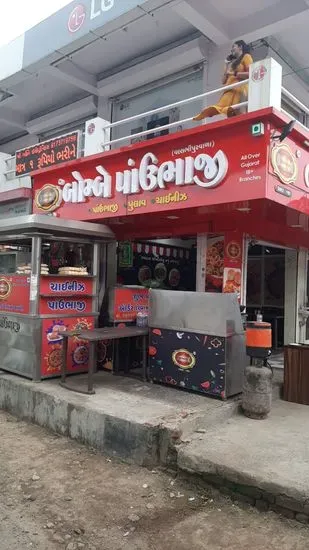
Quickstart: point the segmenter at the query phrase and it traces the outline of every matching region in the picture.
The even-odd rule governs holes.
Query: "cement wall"
[[[79,404],[79,396],[58,387],[56,396],[54,386],[42,385],[2,373],[0,377],[0,407],[19,418],[42,426],[62,435],[67,436],[100,451],[109,456],[116,456],[129,462],[144,466],[152,467],[159,464],[168,464],[175,463],[176,457],[173,444],[174,438],[179,436],[174,430],[163,426],[159,423],[150,424],[136,418],[129,419],[121,416],[115,416],[102,408],[90,407],[86,400],[84,405]],[[105,407],[109,408],[108,401]]]

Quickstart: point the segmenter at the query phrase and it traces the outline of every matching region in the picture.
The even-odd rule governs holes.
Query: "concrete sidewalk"
[[[309,445],[308,441],[309,411],[308,407],[277,400],[273,403],[272,412],[268,419],[261,421],[251,420],[240,414],[230,419],[223,425],[210,430],[205,434],[195,435],[189,444],[180,448],[178,454],[178,468],[202,476],[205,481],[217,486],[227,494],[255,505],[262,510],[272,509],[288,517],[307,523],[309,514]]]
[[[90,396],[74,393],[59,386],[58,380],[45,381],[39,384],[5,373],[0,374],[0,407],[23,419],[33,422],[86,444],[112,456],[117,456],[129,462],[149,467],[161,465],[173,467],[201,478],[237,500],[244,500],[262,510],[271,509],[304,523],[309,523],[309,446],[308,442],[309,408],[279,400],[282,377],[282,370],[277,370],[274,377],[274,402],[270,417],[262,421],[250,420],[239,414],[239,399],[225,402],[167,387],[142,382],[133,378],[117,377],[102,372],[95,375],[96,395]],[[80,375],[68,378],[72,386],[86,386],[87,376]]]

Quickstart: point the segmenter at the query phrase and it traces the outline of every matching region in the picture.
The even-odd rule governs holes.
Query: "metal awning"
[[[33,214],[31,215],[9,218],[0,221],[0,237],[3,239],[9,239],[16,236],[21,238],[25,236],[29,237],[34,234],[51,235],[61,238],[62,237],[74,236],[74,240],[79,237],[82,239],[86,237],[95,240],[99,240],[105,242],[110,242],[115,241],[115,236],[111,230],[106,226],[101,224],[65,219],[57,218],[53,216]]]

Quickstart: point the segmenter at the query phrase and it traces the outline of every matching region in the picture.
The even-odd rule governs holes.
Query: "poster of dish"
[[[205,290],[208,292],[214,292],[221,293],[223,286],[224,258],[224,235],[208,238],[207,245],[206,268],[206,277]]]
[[[236,293],[240,302],[241,296],[242,270],[242,258],[243,254],[242,251],[243,247],[242,238],[242,234],[238,232],[225,233],[224,262],[223,285],[223,293]]]
[[[75,317],[73,318],[61,318],[47,319],[43,320],[41,362],[41,375],[44,377],[60,375],[62,356],[63,333],[66,331],[77,331],[90,329],[94,328],[94,317]],[[67,372],[71,372],[86,371],[88,367],[89,349],[88,344],[77,337],[69,338],[68,344],[67,367]]]

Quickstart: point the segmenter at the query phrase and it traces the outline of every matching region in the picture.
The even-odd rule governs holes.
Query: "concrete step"
[[[177,458],[177,465],[180,470],[200,477],[205,481],[236,500],[243,500],[264,511],[270,509],[287,517],[305,523],[309,523],[309,459],[307,439],[304,434],[307,433],[308,421],[308,407],[278,400],[273,403],[272,412],[268,419],[260,421],[249,419],[242,415],[234,416],[219,428],[195,437],[189,444],[179,446]]]
[[[209,429],[215,425],[224,422],[236,412],[238,406],[237,401],[224,402],[172,388],[142,382],[128,377],[115,377],[111,374],[99,372],[95,376],[96,395],[88,396],[69,391],[59,386],[58,380],[48,380],[38,384],[14,375],[2,373],[0,377],[0,407],[20,418],[38,424],[63,435],[68,436],[107,454],[140,465],[151,467],[158,465],[176,465],[177,457],[177,445],[188,438],[198,429]],[[68,378],[70,385],[76,388],[85,387],[87,380],[86,374]]]

